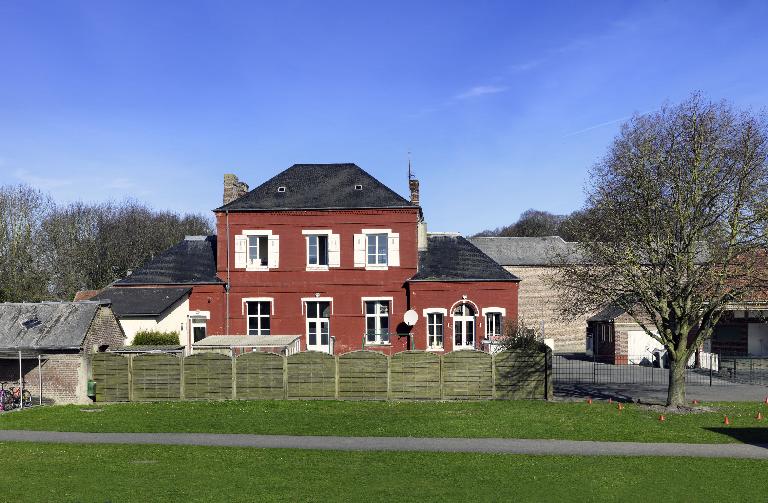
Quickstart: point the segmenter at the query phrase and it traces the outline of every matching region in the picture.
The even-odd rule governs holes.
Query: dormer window
[[[30,318],[20,324],[26,329],[31,329],[38,326],[42,324],[42,323],[39,319],[35,318]]]
[[[278,193],[285,193],[286,191],[286,187],[284,186],[279,186],[277,190]]]
[[[359,184],[354,186],[354,190],[359,191],[361,191],[363,187],[361,187],[363,186]]]

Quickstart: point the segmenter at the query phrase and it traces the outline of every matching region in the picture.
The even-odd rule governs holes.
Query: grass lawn
[[[189,402],[111,404],[107,405],[45,407],[0,414],[0,429],[46,430],[96,432],[198,432],[312,435],[451,437],[553,438],[579,440],[708,443],[749,442],[768,443],[768,420],[759,421],[754,418],[758,410],[768,417],[768,406],[757,403],[731,403],[709,404],[718,408],[718,412],[680,415],[668,414],[665,422],[658,421],[658,414],[629,403],[621,412],[616,406],[605,403],[522,401],[446,402],[267,401]],[[731,419],[732,426],[723,426],[724,413]]]
[[[4,463],[0,475],[3,501],[26,502],[132,502],[177,501],[194,502],[231,501],[522,501],[631,501],[641,498],[656,501],[765,501],[765,486],[755,481],[763,480],[768,468],[768,461],[686,458],[528,456],[454,453],[401,453],[276,450],[203,447],[0,443]]]

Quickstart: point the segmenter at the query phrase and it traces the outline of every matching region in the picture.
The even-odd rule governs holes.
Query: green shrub
[[[179,345],[180,343],[179,332],[166,332],[155,330],[140,330],[135,335],[132,345],[135,346],[151,346],[174,345]]]

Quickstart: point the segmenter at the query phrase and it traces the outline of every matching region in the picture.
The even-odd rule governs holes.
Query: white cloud
[[[467,99],[479,97],[488,95],[501,93],[507,90],[509,88],[505,86],[491,85],[479,85],[472,88],[460,94],[456,95],[456,99]]]
[[[72,184],[72,179],[63,177],[49,177],[37,175],[27,170],[22,169],[18,169],[14,171],[14,176],[21,181],[36,188],[47,190]]]
[[[111,189],[120,190],[131,189],[137,187],[136,183],[128,178],[123,177],[119,177],[112,180],[104,186],[107,189]]]

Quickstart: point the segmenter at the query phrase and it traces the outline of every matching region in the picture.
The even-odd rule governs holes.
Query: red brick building
[[[448,350],[482,348],[487,337],[500,334],[505,318],[517,319],[518,279],[461,236],[447,233],[428,234],[418,198],[418,181],[410,180],[411,197],[408,201],[354,164],[302,164],[292,166],[249,192],[233,175],[226,175],[224,205],[215,210],[217,234],[214,263],[218,284],[208,275],[201,275],[200,285],[182,271],[188,264],[165,256],[163,277],[184,277],[183,285],[192,285],[188,311],[199,314],[197,325],[188,329],[190,342],[204,335],[300,335],[302,349],[341,353],[364,348],[392,353],[408,349]],[[146,274],[152,263],[123,281],[124,286],[179,286],[179,282],[151,281],[159,276]],[[418,318],[412,326],[406,322],[406,311],[414,311]]]

